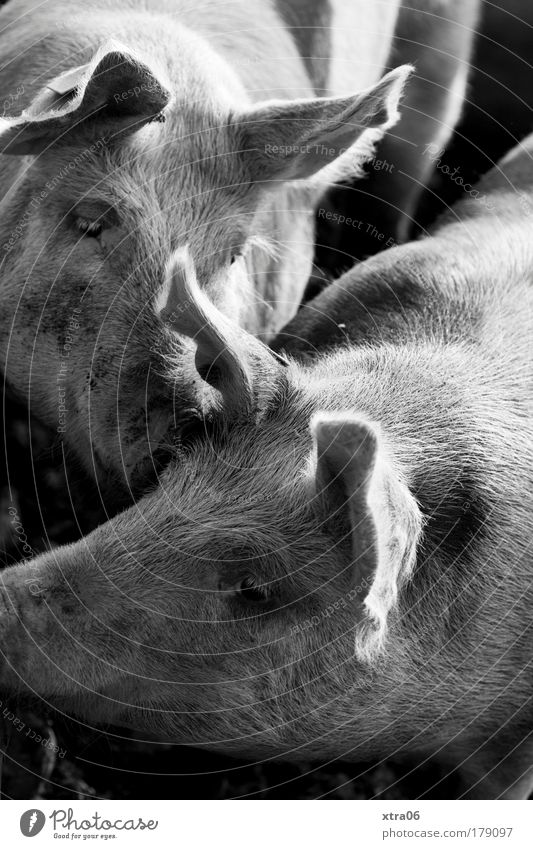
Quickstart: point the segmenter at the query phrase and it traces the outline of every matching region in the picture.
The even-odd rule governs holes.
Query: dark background
[[[0,706],[1,759],[0,794],[3,798],[199,798],[228,798],[246,796],[265,798],[418,798],[441,778],[431,765],[408,776],[411,766],[382,763],[376,765],[330,764],[327,768],[278,764],[251,765],[191,749],[135,742],[130,732],[90,730],[74,720],[50,712],[45,705],[16,703],[8,706],[30,727],[59,745],[63,757],[54,757],[50,750],[34,743],[1,717],[5,704]],[[532,104],[533,4],[517,0],[502,0],[505,11],[485,2],[482,30],[477,42],[466,110],[443,160],[472,183],[533,128]],[[3,407],[3,444],[0,459],[0,565],[9,565],[23,558],[6,515],[7,507],[15,501],[31,547],[37,551],[78,538],[106,518],[93,487],[80,470],[70,498],[67,494],[61,456],[50,434],[7,395]],[[337,276],[357,254],[356,247],[322,220],[318,222],[317,278]],[[422,228],[431,222],[446,205],[452,203],[463,191],[448,178],[436,175],[422,202],[418,218]],[[349,215],[358,190],[347,187],[330,198],[331,205]],[[447,799],[454,796],[454,787],[444,783],[427,794]],[[514,16],[529,18],[520,23]]]

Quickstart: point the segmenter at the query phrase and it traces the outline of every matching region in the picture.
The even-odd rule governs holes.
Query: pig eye
[[[231,255],[230,260],[230,265],[232,265],[238,260],[244,256],[244,253],[241,251],[236,251]]]
[[[91,221],[90,219],[79,217],[76,221],[76,226],[81,233],[88,237],[96,238],[101,235],[104,228],[103,222],[99,221]]]
[[[239,587],[239,594],[242,599],[257,604],[266,602],[268,599],[268,589],[264,584],[260,585],[251,577],[244,578]]]
[[[107,202],[101,200],[87,199],[82,202],[71,210],[70,217],[72,224],[78,232],[85,237],[97,239],[106,229],[120,226],[120,218],[117,210]]]

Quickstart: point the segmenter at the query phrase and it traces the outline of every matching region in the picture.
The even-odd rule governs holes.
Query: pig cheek
[[[124,276],[124,269],[130,267],[132,263],[132,259],[135,255],[135,250],[140,238],[136,238],[124,229],[119,227],[113,227],[103,231],[98,240],[102,258],[114,269],[118,272],[123,280]]]
[[[50,424],[55,425],[59,401],[58,378],[60,372],[61,360],[58,354],[56,339],[42,329],[35,335],[30,332],[31,338],[29,340],[24,330],[20,329],[11,334],[7,347],[6,368],[6,376],[8,381],[16,387],[28,387],[31,406],[42,411],[41,416],[45,416],[45,411],[49,410]]]

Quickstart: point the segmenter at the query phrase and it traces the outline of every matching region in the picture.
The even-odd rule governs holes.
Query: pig
[[[200,284],[220,311],[263,340],[269,340],[295,313],[310,273],[314,236],[313,211],[331,182],[360,174],[378,139],[395,124],[410,53],[404,30],[427,47],[417,47],[418,73],[405,99],[406,113],[386,155],[395,157],[396,171],[382,188],[386,209],[396,208],[399,222],[413,214],[418,193],[433,166],[416,145],[445,142],[461,110],[478,0],[419,0],[403,5],[397,0],[378,6],[369,0],[264,3],[252,0],[196,4],[179,0],[93,0],[12,0],[0,10],[0,52],[4,110],[0,123],[1,178],[0,243],[2,247],[0,349],[4,379],[42,422],[56,431],[58,445],[97,478],[101,488],[119,496],[142,492],[167,459],[173,433],[189,426],[190,411],[199,407],[199,383],[185,369],[181,342],[161,322],[156,309],[170,255],[186,243],[194,259]],[[170,385],[164,364],[171,359],[176,365]],[[400,67],[380,79],[390,63],[389,54]]]
[[[372,761],[384,758],[438,763],[445,774],[454,777],[460,798],[525,798],[533,788],[531,695],[533,427],[531,414],[533,207],[533,135],[441,220],[430,235],[362,262],[299,312],[269,348],[216,307],[200,285],[192,252],[182,247],[169,262],[158,312],[173,332],[195,341],[187,356],[216,404],[176,437],[173,457],[154,490],[76,543],[56,549],[1,572],[0,687],[4,693],[31,692],[91,722],[115,723],[148,731],[165,740],[251,758]]]

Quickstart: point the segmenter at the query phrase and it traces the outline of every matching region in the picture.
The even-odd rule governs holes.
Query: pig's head
[[[401,691],[393,686],[409,661],[397,612],[398,594],[413,568],[421,526],[420,511],[379,427],[352,410],[341,413],[331,383],[279,358],[217,310],[200,289],[189,257],[175,257],[162,316],[183,335],[195,338],[197,372],[221,398],[221,412],[203,420],[184,438],[156,490],[83,540],[2,573],[3,591],[0,627],[3,667],[0,678],[3,687],[30,689],[53,703],[96,721],[109,721],[154,731],[177,742],[208,745],[230,753],[290,757],[338,753],[353,743],[363,757],[377,730],[389,723],[392,706]],[[174,303],[188,304],[177,314]]]
[[[163,325],[156,311],[171,253],[187,244],[195,262],[200,284],[220,310],[254,333],[276,329],[296,306],[270,283],[274,259],[264,260],[263,251],[278,251],[279,227],[264,214],[270,208],[276,216],[275,192],[317,181],[344,148],[352,169],[367,156],[371,142],[397,119],[396,105],[408,69],[397,69],[368,91],[344,98],[251,103],[236,74],[191,33],[186,33],[172,60],[151,61],[116,43],[105,46],[85,65],[64,70],[33,98],[19,118],[0,118],[0,150],[19,159],[3,157],[9,188],[0,206],[2,253],[2,320],[0,338],[6,375],[13,388],[28,399],[36,415],[57,430],[65,444],[81,456],[90,471],[110,476],[113,484],[141,485],[153,455],[166,447],[171,429],[179,430],[190,409],[198,406],[198,381],[182,362],[184,347],[179,335]],[[298,255],[298,285],[290,291],[303,290],[311,260],[308,243],[306,259]],[[277,308],[265,304],[269,290]]]

